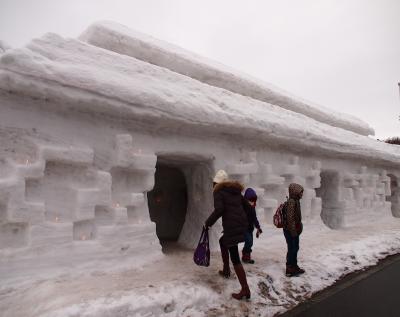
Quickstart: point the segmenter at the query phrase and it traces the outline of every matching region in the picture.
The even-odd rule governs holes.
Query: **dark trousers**
[[[239,254],[238,245],[236,245],[229,247],[225,247],[222,242],[222,236],[219,241],[220,246],[222,255],[224,252],[224,248],[225,250],[227,249],[229,253],[230,258],[233,265],[237,265],[242,263],[241,262]],[[229,259],[228,260],[229,262]]]
[[[253,231],[248,230],[248,231],[245,232],[244,239],[244,246],[242,252],[245,254],[249,254],[252,252],[253,240]]]
[[[297,265],[297,255],[299,248],[299,236],[293,237],[291,236],[290,231],[283,229],[285,230],[283,230],[287,245],[288,250],[287,252],[287,256],[286,265],[290,265],[295,266]]]

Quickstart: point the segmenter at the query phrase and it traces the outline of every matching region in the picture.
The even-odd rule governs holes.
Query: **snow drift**
[[[122,54],[130,56],[193,78],[210,85],[226,89],[236,93],[279,106],[286,109],[303,114],[318,121],[364,135],[374,135],[374,130],[366,123],[355,117],[345,114],[336,112],[330,109],[315,105],[278,88],[223,65],[200,56],[168,43],[156,39],[113,22],[104,21],[93,24],[81,35],[80,39],[94,45]]]
[[[1,295],[12,299],[13,286],[30,279],[49,278],[63,272],[86,272],[90,274],[101,268],[101,274],[110,269],[141,268],[158,259],[155,270],[164,269],[165,259],[162,253],[172,238],[179,246],[193,248],[198,240],[204,221],[212,210],[212,177],[216,170],[225,169],[231,178],[255,189],[258,195],[257,212],[262,225],[267,227],[278,204],[286,198],[288,184],[295,182],[303,185],[302,212],[306,231],[312,226],[316,243],[307,253],[311,257],[321,254],[321,249],[343,236],[343,246],[336,255],[348,258],[354,236],[364,240],[362,228],[355,236],[342,234],[342,228],[364,225],[374,227],[377,217],[389,225],[390,247],[398,249],[398,236],[391,233],[398,228],[395,217],[400,217],[400,148],[365,137],[371,130],[363,122],[341,114],[329,115],[329,111],[318,109],[258,82],[176,48],[111,24],[100,23],[92,27],[78,40],[51,34],[32,40],[26,47],[7,50],[0,55],[0,257]],[[295,300],[281,301],[280,294],[287,294],[277,263],[272,272],[261,269],[249,277],[253,286],[261,285],[256,298],[262,304],[267,299],[274,304],[291,305]],[[153,309],[156,314],[175,309],[179,312],[196,310],[209,294],[208,283],[195,290],[194,301],[190,306],[170,304],[171,296],[159,298]],[[299,293],[305,296],[334,281],[318,264],[307,268],[321,274],[318,281]],[[270,256],[272,251],[281,252],[278,243],[272,248],[271,240],[283,238],[277,235],[263,244],[263,254]],[[210,233],[211,247],[215,250],[222,226],[218,222]],[[373,246],[382,245],[387,236],[380,236],[378,227]],[[380,258],[373,249],[364,263],[368,264]],[[280,282],[277,286],[270,280],[259,284],[258,280],[272,275]],[[152,296],[152,286],[138,297],[146,300]],[[330,233],[322,246],[318,241],[321,231]],[[129,306],[127,312],[143,312],[139,302],[137,307]],[[125,299],[115,302],[116,311],[125,305]],[[344,273],[341,267],[335,267],[335,278]],[[94,315],[100,304],[94,301]],[[71,314],[81,309],[73,306]],[[383,246],[379,251],[392,252]],[[329,253],[323,257],[329,262]]]

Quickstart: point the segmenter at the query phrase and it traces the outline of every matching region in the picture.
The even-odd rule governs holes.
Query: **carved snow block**
[[[12,223],[6,223],[0,224],[0,249],[11,248],[15,248],[27,246],[29,241],[29,227],[27,223],[23,222],[14,222]]]
[[[145,201],[144,194],[142,193],[123,193],[118,195],[119,199],[119,204],[123,206],[130,206],[137,207],[143,205]]]
[[[384,207],[383,207],[385,215],[386,214],[391,214],[391,202],[388,201],[384,201]]]
[[[286,175],[285,178],[285,187],[288,187],[291,183],[295,183],[300,185],[304,187],[306,186],[306,181],[304,177],[297,175]]]
[[[262,179],[260,186],[261,186],[267,189],[267,188],[274,187],[283,186],[285,183],[285,178],[275,175],[269,175]]]
[[[45,160],[40,160],[35,162],[31,162],[27,160],[22,164],[18,164],[16,167],[16,173],[18,177],[28,179],[36,179],[44,177],[45,164]]]
[[[346,188],[341,188],[341,198],[346,201],[355,201],[354,192],[355,191],[351,188],[344,187]]]
[[[262,163],[262,165],[261,163],[259,168],[260,172],[261,175],[263,176],[261,177],[265,177],[269,175],[273,175],[272,167],[271,164],[266,164]]]
[[[262,199],[262,203],[260,207],[263,207],[264,209],[264,217],[265,221],[270,222],[272,221],[273,214],[274,214],[276,210],[278,205],[278,201],[276,199],[264,198]]]
[[[148,170],[153,171],[155,168],[157,160],[157,156],[153,154],[144,154],[141,149],[134,149],[133,147],[132,136],[128,134],[124,134],[122,135],[117,135],[115,140],[114,151],[114,166],[126,168],[132,170]]]
[[[311,213],[312,205],[312,199],[316,197],[316,194],[314,189],[311,189],[305,188],[303,193],[303,197],[301,200],[302,215],[303,213],[305,218],[310,217]]]
[[[319,218],[320,215],[322,211],[322,199],[319,197],[313,197],[311,201],[311,216],[314,220],[314,218]]]
[[[92,220],[84,220],[76,222],[73,223],[73,240],[81,241],[94,240],[96,237],[97,232],[96,229],[95,222],[92,218]]]
[[[98,238],[102,243],[111,244],[115,243],[120,244],[136,245],[141,250],[143,250],[143,243],[149,243],[149,239],[143,239],[143,236],[156,237],[156,227],[155,223],[148,222],[150,223],[135,225],[127,225],[127,224],[116,227],[110,226],[105,226],[97,228],[97,234]]]
[[[0,202],[5,202],[9,200],[10,196],[14,195],[15,191],[18,190],[18,184],[19,186],[17,179],[9,178],[5,179],[0,179]]]
[[[142,177],[142,182],[141,191],[145,192],[150,191],[153,189],[155,182],[155,176],[154,178],[155,171],[155,167],[153,170],[148,172],[147,174]]]
[[[96,188],[85,188],[83,189],[73,189],[71,192],[71,200],[74,207],[72,211],[73,220],[80,220],[91,219],[95,217],[94,209],[96,204],[97,205],[99,201],[100,194],[100,190]]]
[[[367,173],[367,168],[368,167],[362,166],[360,170],[360,174],[357,174],[355,175],[357,180],[359,181],[361,187],[366,188],[364,187],[368,187],[369,181],[369,175]]]
[[[260,167],[260,186],[267,189],[268,188],[274,187],[281,186],[284,184],[285,180],[284,178],[277,175],[274,175],[272,171],[272,166],[269,164],[261,164]]]
[[[9,221],[14,222],[26,222],[32,224],[36,224],[41,223],[45,221],[45,204],[41,202],[30,202],[28,203],[24,203],[20,205],[9,208]]]
[[[247,187],[254,188],[252,189],[256,192],[258,199],[264,196],[265,194],[265,189],[263,188],[250,185]]]
[[[369,181],[368,186],[374,188],[376,187],[379,181],[379,175],[375,174],[371,174],[368,180]]]
[[[246,152],[244,157],[244,161],[247,163],[257,163],[257,152],[253,151],[254,152]]]
[[[359,182],[356,180],[357,176],[355,174],[347,172],[346,172],[342,174],[343,184],[344,187],[351,188],[355,188],[359,186]]]
[[[258,169],[258,164],[256,163],[241,163],[237,164],[231,164],[226,167],[226,172],[227,170],[228,175],[232,176],[235,175],[246,175],[253,174],[257,173]]]
[[[97,205],[110,205],[111,203],[111,190],[112,178],[110,173],[101,171],[97,171],[97,178],[96,187],[98,187],[100,192],[99,192]]]
[[[133,224],[141,224],[145,222],[150,222],[149,213],[148,207],[147,204],[142,204],[138,206],[128,206],[127,209],[128,219],[128,223]]]
[[[128,223],[128,221],[127,208],[118,206],[114,207],[114,217],[115,224],[120,225],[124,225]]]
[[[379,181],[382,183],[385,190],[385,194],[386,196],[390,196],[391,194],[390,182],[390,178],[391,177],[387,176],[387,171],[383,169],[379,175]]]
[[[6,188],[3,187],[2,195],[6,198],[8,209],[9,222],[29,222],[29,211],[26,207],[24,203],[25,189],[25,182],[21,179],[15,179],[13,183],[9,183],[10,187]]]
[[[311,188],[319,188],[321,185],[321,179],[320,175],[321,171],[321,162],[319,161],[315,161],[312,165],[311,169],[308,170],[306,174],[306,187]]]
[[[263,197],[261,197],[257,202],[257,207],[266,208],[276,208],[278,203],[279,202],[275,199]]]
[[[115,223],[115,209],[109,206],[96,206],[95,209],[95,222],[96,226],[98,226],[111,225]]]
[[[309,188],[317,188],[321,187],[321,178],[318,173],[318,175],[316,176],[310,177],[309,175],[306,179],[306,181],[305,186]]]
[[[234,181],[237,181],[242,184],[248,184],[250,181],[250,174],[245,174],[241,175],[237,174],[228,174],[230,179]]]
[[[299,175],[300,173],[300,167],[298,163],[299,159],[297,156],[295,156],[291,158],[289,164],[285,165],[281,174],[281,175],[287,177],[285,176]]]
[[[7,202],[4,202],[0,201],[0,224],[3,223],[8,222],[9,217],[8,214],[8,209]]]
[[[400,204],[396,202],[392,202],[391,204],[391,208],[392,214],[394,217],[400,218]]]
[[[47,222],[31,226],[30,235],[30,246],[54,245],[71,242],[73,239],[73,223],[54,223]]]
[[[90,165],[93,163],[94,153],[93,149],[85,148],[81,148],[73,146],[65,147],[61,147],[45,145],[40,147],[41,156],[47,161],[54,161],[58,162],[69,163],[69,164],[74,163],[80,165]]]

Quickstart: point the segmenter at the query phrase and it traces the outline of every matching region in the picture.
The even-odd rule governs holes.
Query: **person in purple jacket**
[[[248,229],[245,233],[245,241],[244,246],[242,252],[242,261],[245,263],[254,264],[255,262],[251,257],[252,248],[253,244],[253,236],[254,226],[257,230],[256,235],[257,239],[262,232],[259,222],[257,218],[256,211],[255,206],[256,208],[257,195],[254,189],[250,188],[247,188],[243,197],[249,202],[250,208],[245,208],[249,224]]]

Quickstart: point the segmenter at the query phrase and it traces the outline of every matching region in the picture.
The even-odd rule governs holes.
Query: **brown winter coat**
[[[215,187],[213,193],[214,199],[214,210],[205,222],[206,226],[210,227],[222,216],[223,235],[222,240],[222,244],[227,247],[230,247],[244,241],[244,234],[248,227],[248,220],[243,206],[246,202],[241,193],[243,191],[243,187],[239,182],[233,181],[228,181],[217,184]]]
[[[304,190],[302,186],[295,183],[289,184],[289,196],[287,208],[286,213],[286,225],[285,229],[289,231],[293,237],[295,237],[301,234],[303,227],[302,223],[301,210],[300,204],[301,194]]]

